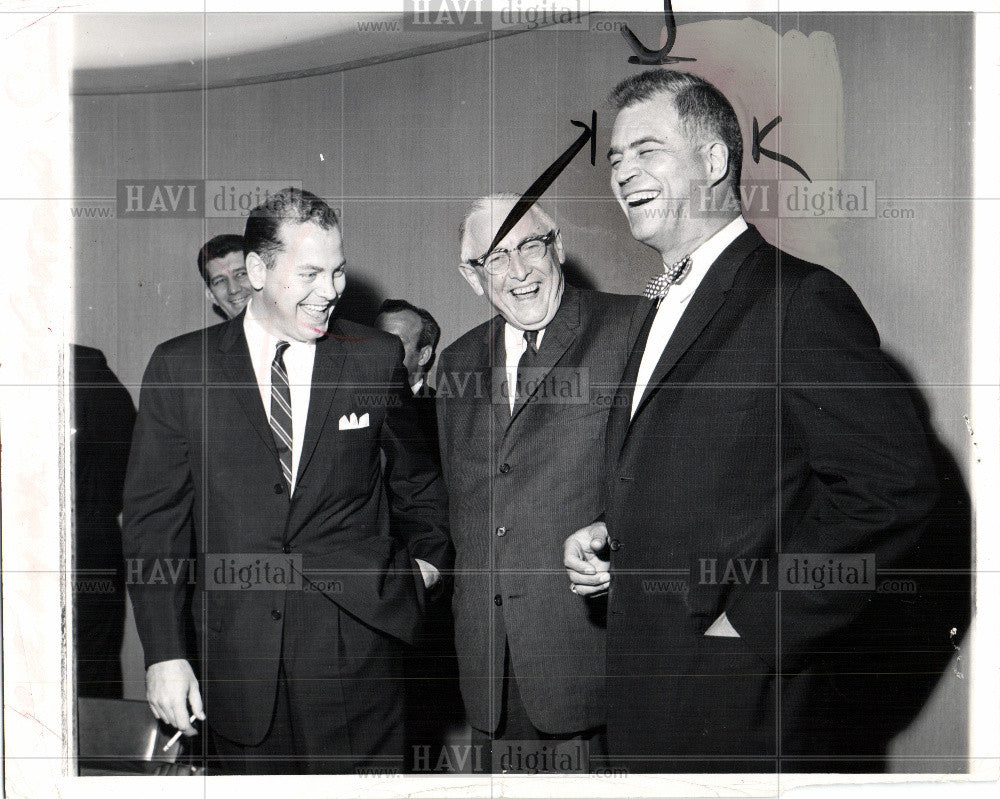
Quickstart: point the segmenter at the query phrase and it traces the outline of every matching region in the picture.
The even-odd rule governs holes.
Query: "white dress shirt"
[[[631,415],[633,416],[649,382],[651,375],[691,298],[714,262],[731,243],[749,227],[741,215],[718,231],[690,254],[692,263],[689,272],[681,282],[674,284],[660,302],[646,342],[636,381],[631,407]],[[664,264],[664,271],[669,264]]]
[[[285,350],[283,360],[289,382],[292,411],[292,483],[289,494],[294,493],[308,413],[316,348],[314,342],[289,341],[290,346]],[[244,330],[256,379],[267,418],[270,424],[271,396],[271,367],[275,356],[277,343],[282,340],[270,334],[255,315],[254,300],[251,299],[244,317]],[[430,588],[440,579],[440,573],[435,566],[421,559],[413,559],[418,565],[426,588]]]
[[[292,413],[292,481],[289,493],[293,493],[302,449],[310,399],[313,367],[316,349],[315,344],[288,340],[290,345],[285,351],[283,359],[289,383]],[[252,363],[265,413],[270,424],[271,404],[271,370],[278,342],[285,339],[277,338],[267,331],[255,313],[254,299],[251,300],[244,318],[244,330]]]
[[[524,336],[525,331],[515,327],[506,321],[504,335],[506,358],[506,383],[508,391],[508,400],[510,412],[512,415],[515,402],[518,363],[523,354],[527,349],[528,344]],[[537,331],[536,348],[540,348],[545,330],[544,328]]]
[[[683,281],[672,286],[665,297],[661,298],[643,353],[632,401],[631,412],[633,416],[654,370],[688,303],[710,268],[725,249],[749,227],[740,215],[718,231],[691,253],[692,264],[689,272]],[[741,637],[723,612],[705,632],[705,636],[732,637]],[[669,264],[664,264],[665,271]]]

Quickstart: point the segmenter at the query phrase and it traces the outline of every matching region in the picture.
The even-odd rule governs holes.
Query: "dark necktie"
[[[292,414],[289,382],[283,359],[284,352],[290,346],[289,342],[279,341],[276,346],[276,352],[271,369],[271,401],[270,424],[278,451],[284,477],[290,492],[292,484]]]
[[[671,286],[682,281],[690,271],[692,259],[688,256],[667,267],[664,274],[649,280],[642,295],[647,299],[656,300],[666,296]]]
[[[536,364],[538,349],[538,330],[524,330],[523,335],[527,345],[518,362],[516,402],[525,402],[529,393],[527,389],[533,386],[531,375],[527,371]]]

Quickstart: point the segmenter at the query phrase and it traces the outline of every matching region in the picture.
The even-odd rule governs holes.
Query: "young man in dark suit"
[[[365,767],[400,768],[403,760],[401,663],[404,643],[415,640],[425,591],[450,563],[445,525],[446,501],[438,467],[420,433],[398,339],[331,315],[346,286],[344,247],[336,214],[324,201],[308,192],[288,188],[250,212],[244,238],[247,272],[254,294],[246,310],[231,321],[163,343],[155,350],[145,374],[125,489],[125,555],[138,565],[129,587],[147,665],[147,697],[154,715],[189,735],[196,733],[188,716],[206,719],[223,769],[239,773],[352,772]],[[191,532],[196,538],[195,622],[204,672],[201,682],[190,667],[183,634],[182,609]],[[383,489],[389,500],[391,531],[380,527],[378,509]]]
[[[579,290],[565,284],[562,271],[563,247],[556,224],[536,204],[490,253],[492,237],[518,198],[498,195],[475,202],[460,233],[461,273],[475,292],[487,299],[498,315],[462,336],[441,354],[437,375],[437,399],[442,461],[449,492],[451,525],[457,555],[453,604],[462,695],[475,744],[484,748],[483,768],[516,771],[531,752],[546,753],[565,740],[599,758],[604,750],[603,671],[605,620],[602,607],[585,605],[566,592],[560,564],[561,544],[567,534],[601,511],[603,436],[611,401],[627,358],[629,326],[640,299]]]
[[[654,70],[623,80],[611,96],[618,110],[609,153],[612,189],[636,238],[658,252],[665,274],[651,283],[648,313],[625,373],[608,428],[607,514],[566,540],[565,561],[575,593],[590,598],[610,590],[608,645],[609,744],[613,761],[635,771],[877,770],[883,750],[876,673],[861,673],[849,641],[868,639],[874,649],[899,646],[892,618],[872,617],[875,568],[892,568],[913,548],[935,503],[936,479],[921,426],[902,381],[880,351],[877,330],[852,290],[832,272],[788,255],[768,244],[738,213],[742,139],[737,117],[726,98],[707,81],[680,71]],[[712,208],[734,208],[725,217],[691,214],[693,198],[707,192]]]

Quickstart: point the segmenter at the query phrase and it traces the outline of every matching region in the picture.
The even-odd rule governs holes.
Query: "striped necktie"
[[[292,414],[290,388],[286,369],[283,360],[284,351],[291,345],[286,341],[279,341],[276,346],[276,352],[271,369],[271,401],[270,424],[278,451],[283,474],[290,493],[292,484],[292,448],[293,444],[292,433]]]

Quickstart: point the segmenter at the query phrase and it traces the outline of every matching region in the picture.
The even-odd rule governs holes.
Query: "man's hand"
[[[604,560],[598,555],[607,547],[608,537],[606,525],[602,522],[596,522],[575,532],[566,539],[564,546],[564,565],[569,576],[572,591],[581,596],[593,596],[607,591],[610,583],[610,560]]]
[[[431,589],[440,579],[440,573],[438,569],[427,561],[415,557],[414,561],[418,564],[425,587],[425,589]]]
[[[152,664],[147,670],[147,701],[155,717],[176,728],[188,736],[196,735],[197,731],[191,724],[189,720],[192,714],[202,721],[206,719],[197,679],[188,661],[184,659],[176,659]]]

